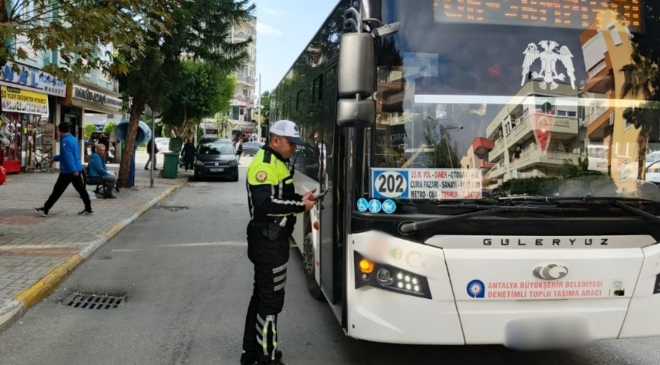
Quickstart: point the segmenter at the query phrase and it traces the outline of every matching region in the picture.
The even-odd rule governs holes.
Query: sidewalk
[[[138,158],[134,189],[120,189],[116,199],[108,200],[96,198],[91,191],[93,187],[87,186],[94,212],[92,216],[77,216],[84,207],[76,191],[70,186],[45,218],[31,209],[42,206],[50,194],[59,173],[32,173],[9,175],[4,185],[0,186],[0,331],[9,325],[34,303],[45,298],[54,287],[79,263],[88,257],[97,248],[106,242],[152,206],[186,183],[192,174],[179,169],[177,179],[154,178],[154,188],[150,188],[150,172],[143,169],[144,163]],[[119,165],[108,165],[109,169],[117,171]]]

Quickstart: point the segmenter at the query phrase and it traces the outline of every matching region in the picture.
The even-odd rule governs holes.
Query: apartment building
[[[231,109],[229,113],[229,118],[234,132],[240,131],[245,134],[256,133],[256,128],[252,118],[258,96],[255,89],[257,75],[256,70],[256,57],[257,35],[256,28],[257,20],[254,16],[251,21],[235,25],[232,30],[232,43],[238,43],[243,42],[252,37],[253,42],[248,46],[249,61],[236,73],[236,86],[233,99],[231,101]]]
[[[592,24],[580,34],[580,38],[587,72],[587,81],[586,90],[589,96],[586,108],[587,131],[590,145],[606,151],[606,156],[598,159],[598,165],[589,167],[611,175],[621,192],[634,191],[636,183],[639,147],[638,141],[639,131],[626,121],[623,115],[625,109],[639,104],[638,98],[628,95],[624,98],[621,92],[625,79],[624,73],[620,71],[625,65],[630,64],[633,47],[630,34],[615,12],[609,11],[600,14]]]
[[[488,153],[488,163],[493,165],[485,176],[499,184],[507,180],[515,178],[526,178],[538,176],[554,176],[566,159],[576,164],[585,147],[580,136],[581,124],[578,117],[578,91],[573,89],[570,85],[560,84],[556,90],[543,90],[540,86],[540,81],[529,81],[503,107],[486,128],[487,139],[493,142],[492,149]]]

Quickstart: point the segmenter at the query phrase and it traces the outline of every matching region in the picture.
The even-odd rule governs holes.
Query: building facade
[[[252,116],[255,110],[255,104],[258,97],[255,86],[257,77],[256,65],[257,57],[257,33],[256,28],[257,20],[255,16],[248,22],[234,25],[232,32],[232,43],[240,43],[252,38],[252,43],[248,46],[247,50],[249,58],[245,65],[236,73],[236,86],[234,92],[234,97],[231,101],[231,108],[228,114],[230,125],[226,127],[231,129],[232,133],[240,132],[244,134],[251,134],[256,132],[256,128]]]
[[[59,52],[36,52],[27,48],[28,59],[16,64],[9,62],[0,69],[0,87],[2,91],[2,104],[0,108],[0,138],[2,142],[0,148],[0,164],[10,173],[35,170],[42,159],[47,159],[59,153],[58,137],[56,125],[63,122],[70,123],[72,134],[78,138],[81,146],[81,153],[85,153],[83,128],[85,116],[91,113],[99,115],[121,115],[122,103],[117,82],[101,71],[94,70],[74,84],[66,84],[41,69],[49,64],[64,64]],[[106,49],[99,48],[99,54],[105,54]]]
[[[616,12],[602,12],[596,19],[580,36],[587,74],[587,83],[586,88],[589,98],[586,108],[587,131],[591,151],[599,156],[590,159],[590,168],[611,175],[621,193],[635,190],[638,173],[639,144],[638,140],[640,131],[624,119],[624,109],[640,105],[640,96],[622,95],[622,87],[626,80],[626,75],[620,70],[631,62],[631,55],[633,51],[631,36],[626,26],[619,21]]]
[[[485,176],[498,184],[511,179],[550,176],[554,176],[565,160],[577,164],[579,158],[584,151],[584,145],[580,136],[580,130],[584,128],[578,117],[579,100],[577,91],[569,85],[561,84],[554,90],[540,88],[540,81],[529,81],[519,91],[500,111],[487,127],[486,132],[489,141],[493,141],[493,146],[488,155],[488,163],[493,165]]]

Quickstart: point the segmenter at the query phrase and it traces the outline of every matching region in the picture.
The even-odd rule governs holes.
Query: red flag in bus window
[[[499,79],[502,73],[502,67],[498,64],[489,68],[489,75],[491,79]]]
[[[554,118],[552,115],[542,114],[537,114],[535,117],[535,122],[534,131],[538,144],[539,148],[542,152],[546,152],[550,143],[551,135],[551,130],[553,126],[554,122]]]

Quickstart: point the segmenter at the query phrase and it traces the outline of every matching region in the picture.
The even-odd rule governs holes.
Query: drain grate
[[[101,295],[78,293],[74,293],[64,300],[64,304],[70,307],[85,309],[111,309],[116,308],[125,303],[125,296],[117,296]]]
[[[159,206],[159,209],[163,210],[167,210],[175,212],[178,211],[182,210],[186,210],[190,209],[186,206]]]

